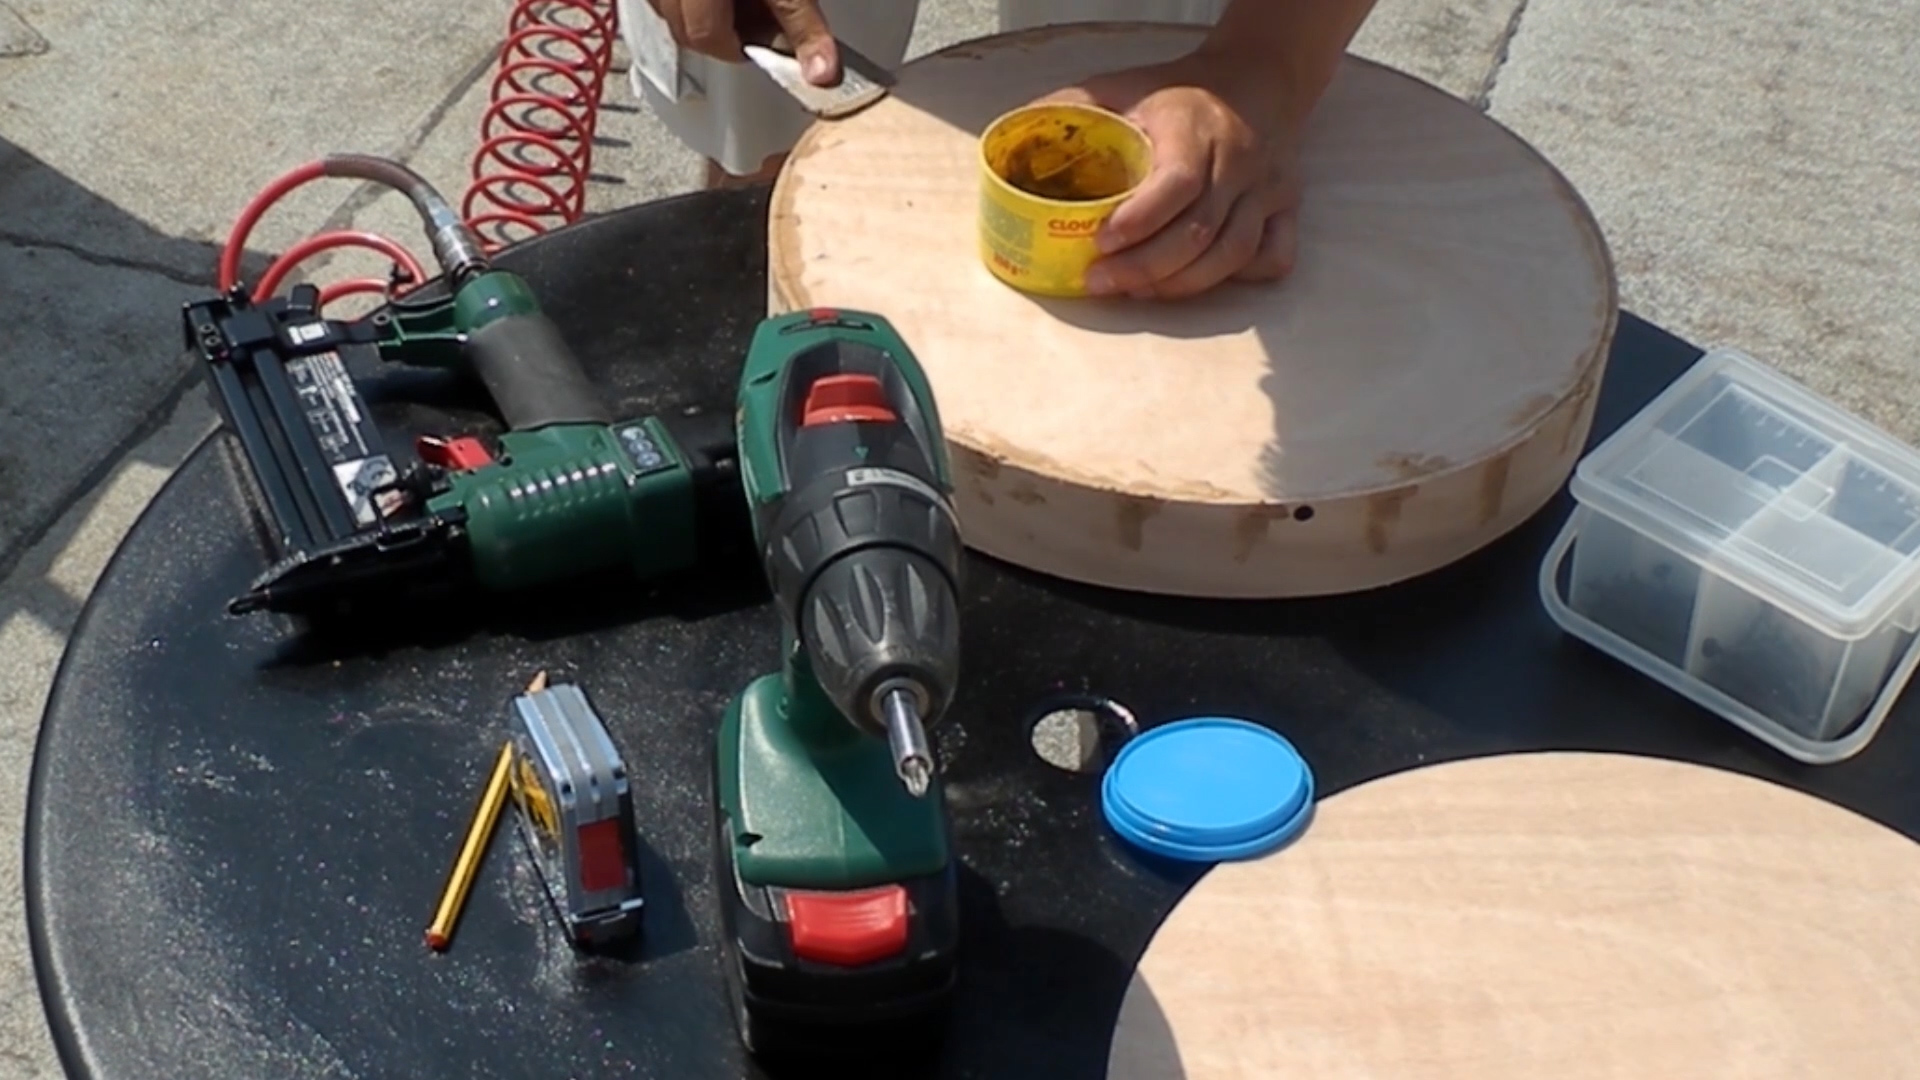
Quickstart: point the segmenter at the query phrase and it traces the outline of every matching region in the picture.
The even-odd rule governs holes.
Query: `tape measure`
[[[636,937],[641,928],[643,908],[637,834],[634,822],[626,766],[608,731],[580,686],[557,684],[524,692],[513,699],[511,735],[514,757],[510,783],[518,830],[557,916],[575,945],[599,946]]]

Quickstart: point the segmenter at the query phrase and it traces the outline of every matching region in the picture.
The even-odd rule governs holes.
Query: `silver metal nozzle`
[[[469,226],[449,210],[444,213],[436,211],[430,242],[437,260],[451,281],[457,285],[473,274],[483,272],[489,268],[490,261],[479,238]]]
[[[889,690],[881,701],[890,746],[896,765],[896,772],[910,794],[917,798],[925,796],[931,785],[933,770],[932,756],[914,698],[906,688]]]
[[[359,179],[381,184],[405,194],[421,218],[438,262],[451,283],[457,286],[468,276],[489,269],[490,260],[480,239],[453,206],[420,174],[402,163],[374,155],[338,152],[322,159],[325,175]]]

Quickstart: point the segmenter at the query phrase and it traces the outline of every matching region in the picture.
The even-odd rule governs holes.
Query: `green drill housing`
[[[735,423],[741,478],[755,542],[781,615],[780,669],[753,679],[723,713],[714,749],[715,846],[729,981],[740,1033],[749,1049],[847,1049],[846,1026],[937,1018],[955,982],[958,933],[957,866],[943,791],[936,775],[905,763],[922,761],[919,721],[943,715],[957,676],[961,545],[944,434],[925,373],[893,327],[876,313],[818,309],[768,319],[756,330],[742,375]]]

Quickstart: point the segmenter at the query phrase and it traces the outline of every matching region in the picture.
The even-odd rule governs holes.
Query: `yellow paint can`
[[[1009,112],[990,124],[980,139],[979,251],[984,264],[999,280],[1028,293],[1060,297],[1084,296],[1084,274],[1099,254],[1094,237],[1109,216],[1143,181],[1152,165],[1151,145],[1144,131],[1117,114],[1097,107],[1074,104],[1034,104]]]

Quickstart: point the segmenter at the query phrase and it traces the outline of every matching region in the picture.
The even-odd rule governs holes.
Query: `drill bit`
[[[916,798],[924,797],[930,786],[932,775],[932,760],[922,723],[910,693],[904,689],[894,689],[887,692],[882,702],[889,742],[895,761],[897,774],[909,792]]]

